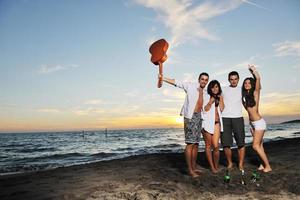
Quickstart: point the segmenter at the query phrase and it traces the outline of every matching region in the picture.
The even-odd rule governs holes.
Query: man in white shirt
[[[223,127],[223,131],[221,135],[221,140],[227,161],[227,168],[230,169],[233,167],[232,159],[232,155],[231,148],[233,144],[233,136],[235,139],[237,147],[238,145],[239,169],[243,170],[244,166],[245,148],[245,137],[244,120],[242,114],[242,95],[241,88],[238,84],[239,80],[239,74],[235,71],[233,71],[228,74],[228,80],[231,84],[228,86],[222,87],[224,102],[225,107],[222,113]]]
[[[203,91],[209,80],[209,75],[204,72],[199,75],[198,82],[185,82],[175,81],[175,79],[171,79],[163,77],[162,79],[163,81],[175,86],[181,88],[185,91],[186,95],[185,101],[180,113],[181,116],[184,116],[184,127],[186,147],[185,150],[185,155],[189,173],[193,178],[198,177],[201,170],[197,169],[196,163],[198,151],[198,145],[200,140],[202,125],[202,120],[201,111],[203,104]]]

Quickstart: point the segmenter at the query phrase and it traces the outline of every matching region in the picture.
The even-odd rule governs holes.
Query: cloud
[[[61,111],[57,109],[47,108],[40,108],[42,109],[37,109],[38,112],[53,113],[61,113]]]
[[[94,100],[89,100],[84,103],[84,104],[89,105],[94,105],[105,104],[105,102],[103,100],[99,99],[92,99]]]
[[[183,100],[181,99],[163,99],[159,101],[162,101],[160,102],[173,103],[183,103]]]
[[[277,92],[269,93],[265,95],[262,96],[262,102],[260,105],[263,114],[269,115],[270,116],[291,115],[299,115],[300,117],[300,91],[296,91],[293,93],[281,93]]]
[[[94,114],[102,114],[107,112],[103,109],[90,107],[91,108],[82,109],[78,109],[71,111],[75,114],[80,116]]]
[[[192,73],[184,73],[183,76],[184,76],[183,81],[188,82],[197,82],[198,81],[198,77],[196,77],[196,75]]]
[[[111,104],[110,106],[106,107],[100,107],[94,106],[97,104],[94,104],[90,106],[87,108],[78,107],[74,109],[71,110],[72,113],[79,116],[85,116],[89,115],[90,116],[97,115],[101,114],[107,116],[115,116],[130,115],[134,115],[139,112],[137,111],[141,108],[140,107],[139,105],[135,105],[127,104],[121,103],[123,104]]]
[[[274,49],[275,47],[276,56],[293,56],[300,57],[300,41],[286,41],[284,42],[273,44]]]
[[[300,64],[297,64],[293,66],[293,69],[300,69]]]
[[[270,11],[270,9],[266,8],[251,1],[245,0],[241,0],[242,2],[255,6],[255,7]]]
[[[212,77],[220,76],[226,74],[227,74],[232,71],[237,71],[241,69],[248,69],[248,64],[256,63],[256,61],[258,57],[259,56],[254,56],[250,57],[250,58],[246,60],[233,65],[232,66],[234,67],[222,67],[222,69],[218,71],[216,71],[213,75],[212,73]],[[259,68],[259,65],[255,64],[256,67]]]
[[[198,39],[204,39],[213,41],[220,40],[220,38],[209,31],[204,25],[205,22],[213,18],[224,14],[239,7],[243,2],[239,0],[235,0],[217,1],[216,2],[208,1],[201,4],[196,4],[191,1],[193,0],[171,0],[167,1],[155,0],[135,0],[135,2],[145,7],[152,9],[156,12],[158,21],[163,23],[171,32],[171,36],[170,40],[171,46],[175,47],[187,41],[194,41]]]
[[[78,67],[78,65],[76,65],[72,64],[72,65],[63,66],[61,65],[51,66],[45,65],[41,65],[38,71],[39,74],[48,74],[63,70],[66,70]]]
[[[185,95],[185,94],[184,92],[180,90],[176,91],[168,89],[163,89],[162,94],[167,97],[169,97],[175,99],[184,99]]]
[[[133,98],[136,97],[138,97],[140,92],[137,90],[131,90],[133,91],[129,91],[125,93],[125,96]]]

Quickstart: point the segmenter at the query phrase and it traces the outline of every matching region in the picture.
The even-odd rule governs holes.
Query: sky
[[[160,89],[156,88],[158,68],[150,62],[149,45],[158,39],[164,38],[169,42],[168,59],[164,64],[164,76],[183,81],[196,81],[201,72],[209,72],[210,80],[217,79],[224,85],[228,85],[227,74],[234,69],[240,73],[240,85],[245,77],[251,76],[246,65],[255,63],[262,78],[260,112],[269,124],[300,118],[300,8],[300,0],[226,0],[222,1],[170,0],[114,0],[0,0],[0,132],[83,130],[121,129],[182,127],[182,119],[179,115],[186,94],[180,89],[165,83]]]

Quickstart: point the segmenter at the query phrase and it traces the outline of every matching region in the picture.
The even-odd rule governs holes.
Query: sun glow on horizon
[[[179,117],[175,117],[175,122],[179,124],[183,124],[183,117],[181,116],[177,116]]]

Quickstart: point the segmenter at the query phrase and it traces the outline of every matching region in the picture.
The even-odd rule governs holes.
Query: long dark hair
[[[256,80],[254,78],[250,77],[246,78],[243,82],[242,89],[242,101],[244,106],[247,107],[254,107],[256,104],[254,97],[255,85]],[[251,89],[249,91],[245,89],[245,86],[244,85],[247,80],[249,80],[251,85]]]
[[[215,80],[211,80],[213,81],[210,81],[207,87],[207,92],[211,97],[215,97],[216,95],[221,95],[222,93],[222,91],[219,81]],[[218,85],[219,89],[219,90],[218,94],[215,95],[212,91],[212,88],[216,86],[214,85]]]
[[[211,81],[210,81],[209,85],[208,83],[207,91],[210,96],[215,98],[215,106],[218,106],[219,104],[219,95],[221,95],[222,91],[220,84],[217,80],[213,80]],[[218,93],[216,94],[215,95],[212,91],[212,88],[216,85],[217,85],[219,89]]]

